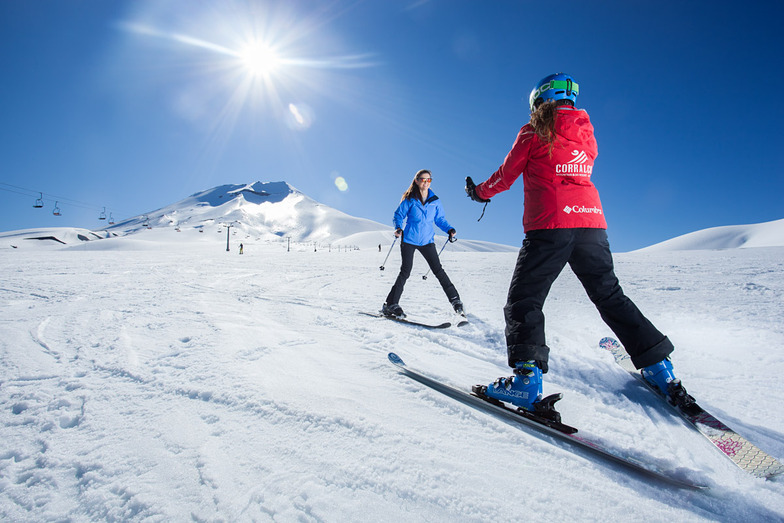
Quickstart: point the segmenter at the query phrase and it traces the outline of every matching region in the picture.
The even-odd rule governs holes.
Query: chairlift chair
[[[59,201],[58,203],[57,201],[53,210],[53,215],[57,216],[61,216],[61,212],[58,206]]]
[[[35,208],[42,208],[44,205],[42,197],[42,193],[39,193],[40,197],[37,199],[36,200],[33,206]]]
[[[99,220],[106,220],[105,206],[104,208],[103,206],[103,211],[101,212],[99,216]]]
[[[109,220],[109,225],[114,225],[115,223],[112,213],[110,211]]]

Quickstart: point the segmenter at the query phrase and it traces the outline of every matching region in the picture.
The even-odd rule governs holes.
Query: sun
[[[150,57],[167,64],[173,63],[178,66],[171,69],[173,77],[184,82],[177,87],[185,94],[179,96],[173,109],[191,121],[197,118],[208,126],[211,139],[225,144],[239,124],[263,122],[265,130],[271,123],[298,132],[310,129],[315,117],[314,100],[324,97],[355,103],[340,91],[333,90],[335,79],[345,71],[378,66],[372,53],[335,53],[337,39],[319,31],[323,25],[321,19],[302,16],[289,6],[293,2],[281,2],[279,8],[267,9],[262,2],[249,2],[245,0],[224,0],[215,3],[216,8],[195,7],[184,16],[166,17],[167,10],[158,11],[159,1],[147,0],[151,11],[137,14],[134,20],[119,22],[118,27],[123,31],[149,39],[159,40],[160,57]],[[205,6],[210,3],[185,2]]]
[[[263,42],[253,41],[248,43],[238,51],[238,57],[244,69],[253,77],[270,77],[281,65],[281,58],[276,52],[273,47]]]

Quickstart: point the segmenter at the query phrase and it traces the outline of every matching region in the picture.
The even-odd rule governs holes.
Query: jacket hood
[[[593,138],[594,129],[590,121],[589,115],[585,110],[568,107],[560,107],[557,112],[556,127],[556,134],[572,142],[583,142]]]

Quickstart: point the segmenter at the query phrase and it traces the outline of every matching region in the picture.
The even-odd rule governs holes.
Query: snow
[[[764,223],[747,225],[716,227],[694,232],[665,241],[639,250],[647,252],[681,250],[702,250],[784,246],[784,219]]]
[[[0,234],[0,501],[1,520],[264,521],[594,521],[779,521],[784,519],[784,482],[758,480],[744,473],[674,415],[598,348],[598,339],[611,334],[568,269],[556,282],[546,306],[548,341],[553,350],[544,393],[564,392],[559,410],[581,433],[710,487],[701,492],[674,489],[454,401],[400,374],[385,358],[393,350],[410,364],[457,387],[469,387],[507,374],[502,308],[517,253],[483,244],[480,251],[457,250],[463,239],[446,247],[441,260],[460,292],[472,319],[469,327],[428,331],[358,314],[378,309],[396,277],[400,251],[393,249],[384,271],[379,270],[390,246],[390,234],[379,253],[375,236],[366,248],[331,248],[306,241],[292,242],[237,232],[226,252],[226,234],[163,226],[123,236],[87,241],[73,238],[73,231],[48,231],[70,237],[66,245],[50,241],[19,241],[39,230]],[[784,246],[739,249],[636,252],[616,255],[617,271],[626,292],[676,345],[673,361],[679,377],[705,407],[776,458],[784,459],[783,387],[784,361]],[[418,256],[401,304],[411,317],[427,321],[451,319],[448,303],[434,278],[420,279],[428,268]]]

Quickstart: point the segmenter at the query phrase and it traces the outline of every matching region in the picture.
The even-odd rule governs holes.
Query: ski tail
[[[432,324],[420,322],[413,320],[391,316],[387,316],[380,313],[370,313],[361,311],[359,314],[378,318],[382,318],[404,324],[421,327],[429,329],[446,329],[453,325],[449,322],[445,322],[438,324]]]

